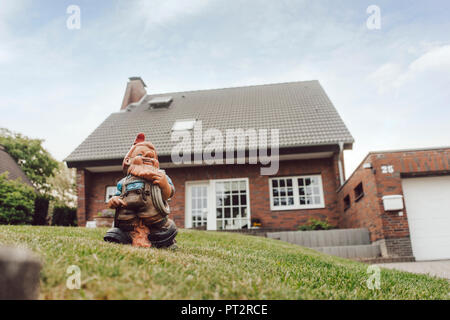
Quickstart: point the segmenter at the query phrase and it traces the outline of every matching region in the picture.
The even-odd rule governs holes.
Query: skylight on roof
[[[159,97],[156,97],[152,98],[149,102],[150,106],[154,108],[163,107],[168,107],[171,103],[173,100],[174,99],[170,96],[163,96]]]
[[[191,130],[193,129],[196,122],[196,120],[194,119],[190,119],[186,120],[176,120],[172,128],[172,131],[178,131]]]

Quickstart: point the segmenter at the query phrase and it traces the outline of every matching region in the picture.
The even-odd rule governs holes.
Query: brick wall
[[[382,197],[386,195],[403,195],[402,180],[408,177],[450,174],[450,148],[417,150],[390,152],[376,152],[370,153],[338,192],[339,205],[343,213],[339,221],[339,227],[346,228],[367,227],[371,233],[371,241],[384,240],[380,242],[389,256],[397,256],[412,255],[407,210],[403,209],[403,215],[399,215],[398,212],[389,212],[384,210]],[[365,195],[359,201],[355,202],[353,191],[357,184],[362,181]],[[349,193],[351,197],[351,208],[344,211],[344,198]],[[372,169],[363,168],[363,163],[371,163]],[[393,170],[383,170],[384,167]]]
[[[169,168],[165,170],[171,178],[176,188],[176,193],[170,204],[171,208],[171,217],[179,227],[184,227],[185,213],[185,182],[190,181],[197,181],[213,179],[220,179],[245,177],[249,178],[251,218],[260,218],[264,228],[273,228],[289,230],[295,229],[300,224],[304,224],[312,217],[323,220],[327,218],[331,224],[338,225],[339,220],[337,196],[336,191],[339,181],[336,162],[337,157],[322,159],[281,161],[278,176],[321,174],[322,178],[325,203],[325,208],[321,209],[278,211],[270,211],[269,176],[260,176],[260,165],[230,165],[182,168]],[[106,186],[115,185],[123,176],[121,172],[93,173],[78,170],[80,178],[77,182],[78,186],[79,197],[86,199],[84,204],[80,199],[78,213],[80,217],[87,214],[88,220],[93,219],[98,212],[106,208],[105,199]],[[89,175],[88,187],[82,185],[82,176],[81,172],[85,172],[83,176]]]
[[[339,202],[339,212],[341,212],[339,222],[339,228],[367,228],[370,233],[371,241],[375,241],[384,238],[382,224],[382,220],[380,216],[380,208],[376,180],[371,169],[365,169],[358,167],[351,177],[340,190],[338,194]],[[364,193],[363,197],[357,200],[354,191],[359,183],[362,183]],[[350,198],[350,207],[345,210],[344,205],[344,198],[348,195]]]

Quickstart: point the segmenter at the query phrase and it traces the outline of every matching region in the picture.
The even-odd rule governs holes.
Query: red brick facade
[[[406,208],[402,210],[403,214],[399,216],[398,212],[389,212],[384,210],[382,197],[388,195],[403,195],[402,184],[402,178],[433,175],[450,174],[450,149],[415,150],[391,152],[374,152],[369,154],[341,188],[338,192],[340,216],[339,228],[356,228],[363,227],[369,229],[372,241],[379,241],[384,246],[385,254],[392,256],[401,256],[412,255],[408,222],[408,216]],[[356,201],[354,190],[361,181],[364,189],[364,196]],[[344,198],[349,194],[351,206],[347,209],[344,208]],[[371,168],[364,168],[364,164],[371,164]]]
[[[332,224],[341,228],[365,228],[369,229],[372,242],[378,242],[381,246],[382,254],[389,257],[412,256],[407,209],[402,209],[403,215],[396,212],[384,211],[382,197],[388,195],[403,195],[402,180],[414,176],[450,174],[450,149],[432,149],[426,150],[370,153],[344,184],[340,187],[338,156],[335,152],[332,158],[281,161],[277,177],[320,174],[322,178],[325,208],[315,209],[276,211],[270,209],[270,199],[269,176],[260,176],[260,165],[231,165],[173,168],[166,169],[167,174],[171,177],[176,188],[176,193],[171,202],[171,217],[179,227],[185,227],[185,206],[186,182],[202,181],[215,179],[248,178],[249,185],[250,210],[252,219],[259,219],[263,227],[268,229],[295,230],[297,226],[306,223],[310,218],[327,219]],[[87,220],[91,220],[101,211],[106,208],[105,200],[106,186],[115,186],[123,176],[121,172],[92,173],[83,169],[77,169],[78,198],[78,217],[79,225],[85,225]],[[355,189],[361,183],[363,187],[363,196],[356,200]],[[350,207],[345,208],[344,199],[348,195],[350,199]]]
[[[332,225],[338,225],[339,217],[338,200],[336,190],[339,185],[339,179],[337,161],[337,155],[332,158],[281,161],[278,176],[287,176],[320,174],[322,178],[325,208],[319,209],[314,209],[279,211],[270,211],[269,176],[260,176],[260,165],[228,165],[181,168],[169,168],[165,170],[172,179],[176,189],[176,193],[170,204],[171,208],[171,216],[179,227],[185,227],[185,182],[215,179],[240,178],[249,178],[250,209],[252,218],[260,219],[264,228],[292,230],[301,224],[305,223],[312,217],[322,220],[327,219]],[[102,210],[106,208],[105,199],[106,187],[115,185],[123,177],[122,172],[93,173],[79,168],[77,172],[78,196],[78,217],[79,225],[85,225],[86,220],[91,220]]]

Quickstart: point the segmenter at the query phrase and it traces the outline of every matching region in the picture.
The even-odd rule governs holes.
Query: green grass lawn
[[[450,286],[447,280],[386,269],[381,270],[381,289],[369,290],[366,285],[368,265],[325,255],[305,248],[275,240],[232,233],[181,230],[177,238],[179,249],[175,251],[166,250],[135,248],[130,246],[105,243],[102,239],[106,229],[16,226],[0,226],[0,244],[26,246],[41,256],[43,264],[40,299],[449,299]],[[80,266],[82,285],[80,290],[66,289],[67,269],[70,265]]]

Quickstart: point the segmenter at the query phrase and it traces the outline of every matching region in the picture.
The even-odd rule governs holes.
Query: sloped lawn
[[[177,251],[135,248],[128,246],[105,243],[102,239],[106,229],[16,226],[0,226],[0,244],[26,246],[41,256],[43,264],[40,299],[449,299],[450,285],[446,280],[392,270],[382,269],[380,290],[367,289],[367,265],[322,254],[309,249],[271,239],[227,233],[181,230],[177,238],[179,247]],[[77,265],[81,270],[82,289],[69,290],[65,287],[69,275],[65,272],[70,265]]]

